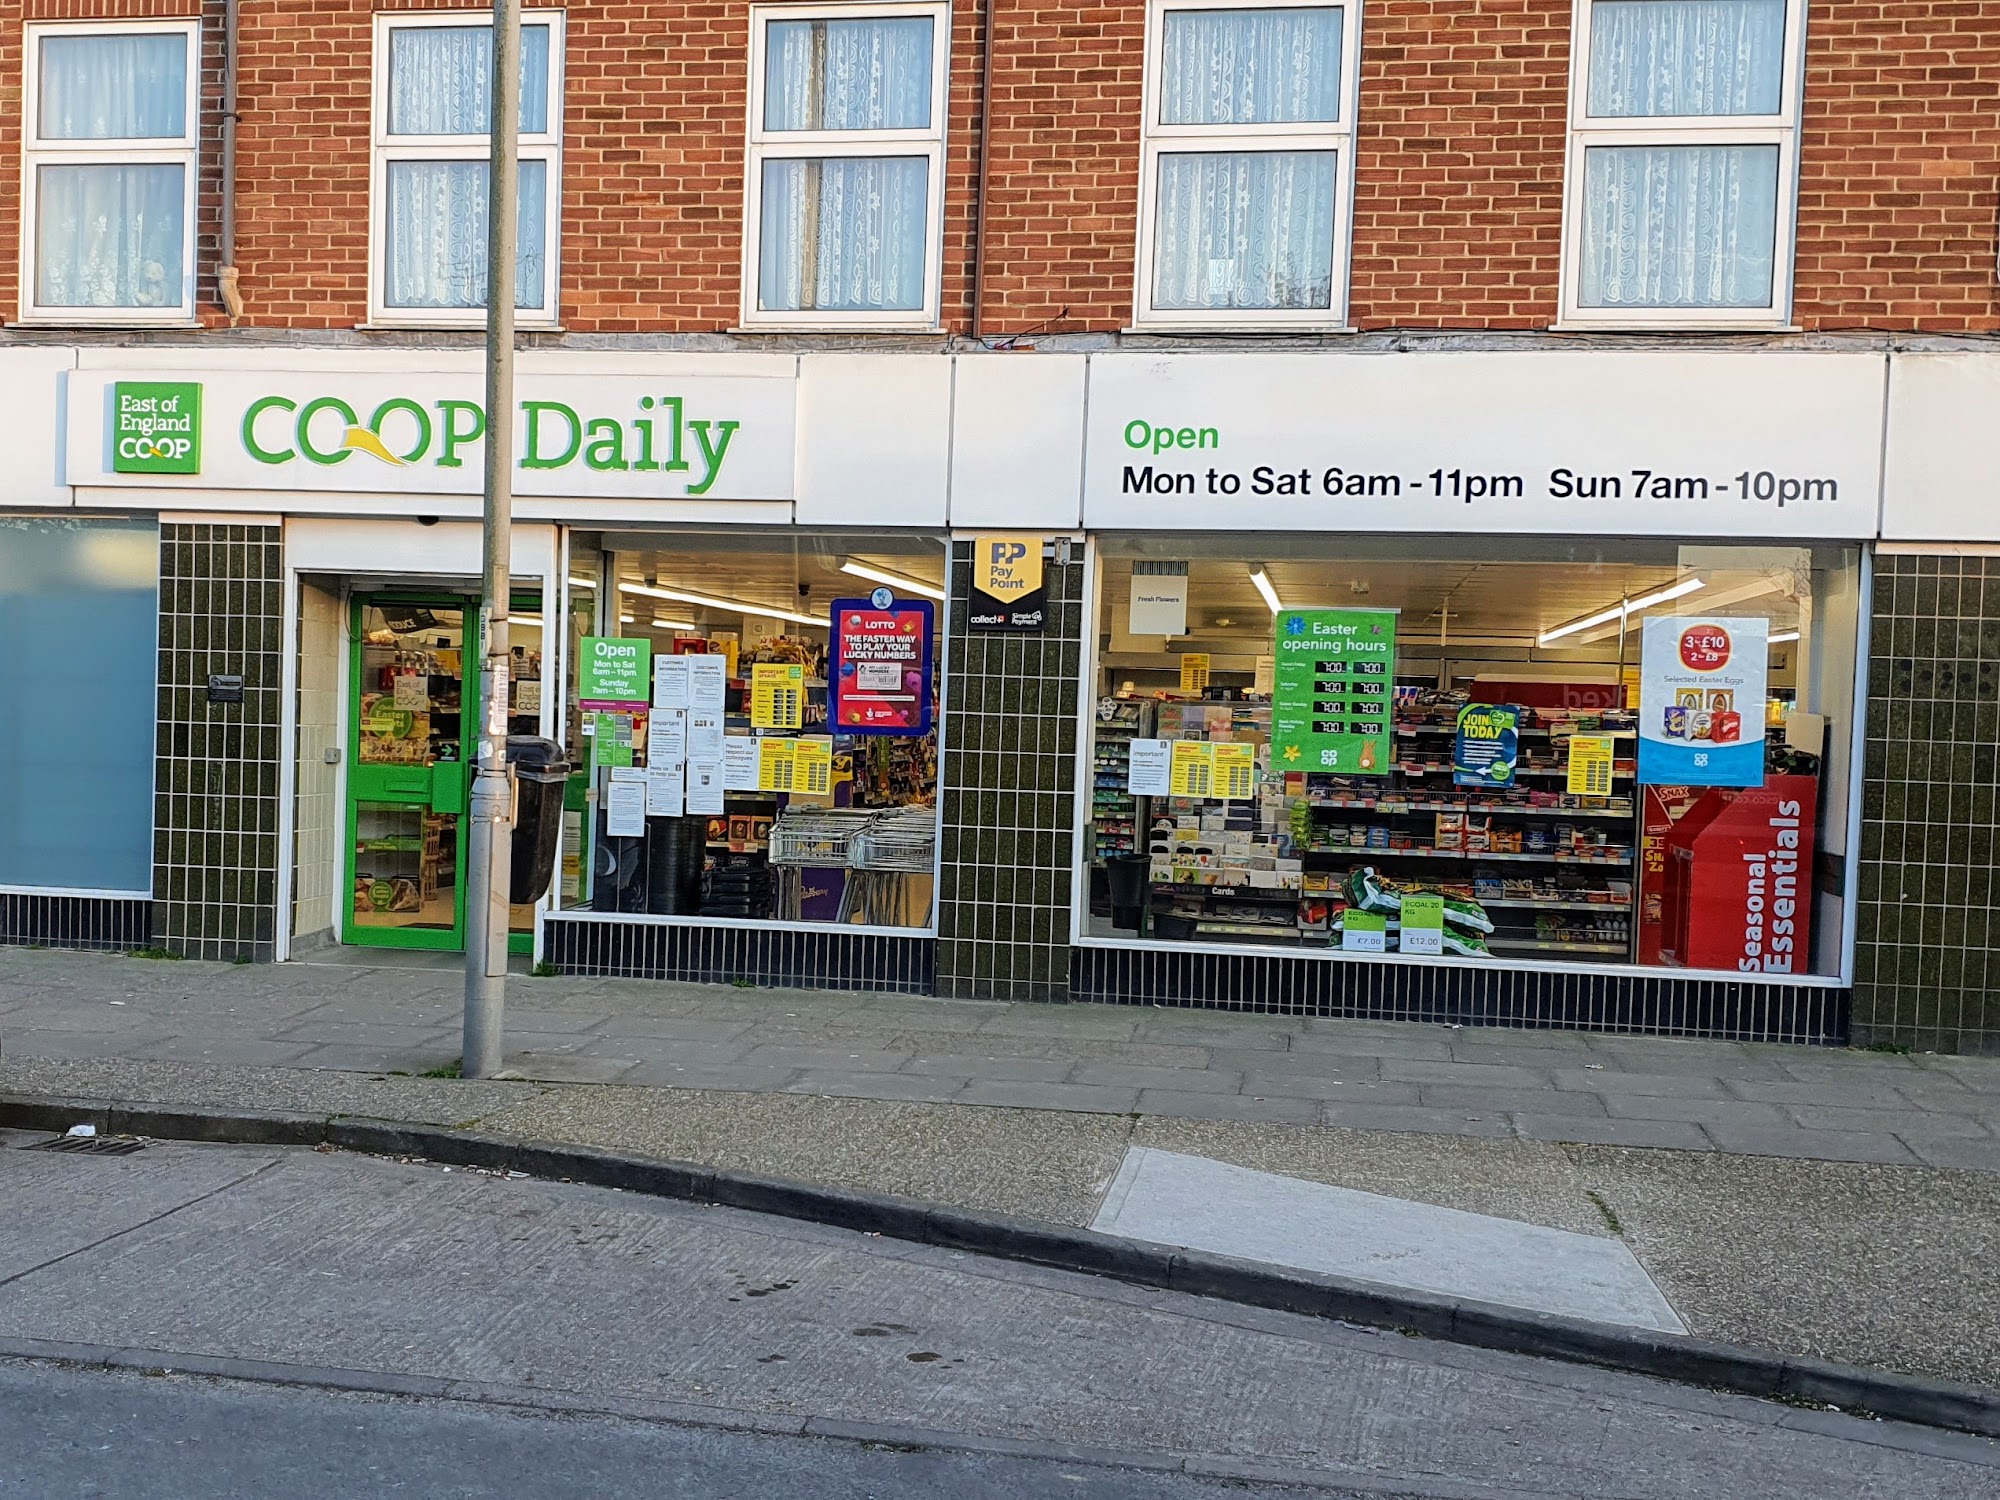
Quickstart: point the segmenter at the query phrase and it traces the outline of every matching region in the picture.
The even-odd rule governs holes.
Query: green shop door
[[[346,823],[348,860],[343,941],[360,945],[462,951],[464,944],[463,882],[467,831],[469,729],[477,727],[477,675],[464,672],[466,623],[475,619],[476,602],[460,595],[375,595],[358,597],[353,604]]]

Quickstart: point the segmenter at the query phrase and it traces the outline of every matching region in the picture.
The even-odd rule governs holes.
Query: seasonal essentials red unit
[[[1757,788],[1648,788],[1642,869],[1640,962],[1746,973],[1793,974],[1811,972],[1812,875],[1818,784],[1815,777],[1776,775]]]

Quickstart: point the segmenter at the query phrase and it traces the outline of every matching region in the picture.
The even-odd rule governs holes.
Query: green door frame
[[[467,758],[467,728],[481,723],[480,673],[461,664],[460,753],[458,761],[425,767],[361,765],[359,757],[363,662],[362,618],[366,607],[390,602],[461,610],[461,653],[468,630],[476,633],[479,597],[439,590],[390,589],[358,594],[349,602],[347,776],[344,811],[342,941],[349,945],[463,953],[465,946],[465,902],[464,873],[469,842],[467,815],[472,767]],[[359,808],[363,802],[416,807],[456,814],[452,927],[448,928],[362,927],[355,922],[353,905]],[[508,946],[511,953],[532,952],[533,933],[509,933]],[[513,609],[538,609],[540,591],[512,594]]]

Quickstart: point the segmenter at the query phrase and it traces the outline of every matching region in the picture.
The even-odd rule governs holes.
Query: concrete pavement
[[[680,1086],[466,1081],[408,1076],[452,1057],[456,974],[426,969],[223,966],[0,950],[0,1093],[417,1120],[883,1192],[1078,1226],[1090,1224],[1131,1146],[1157,1148],[1318,1182],[1624,1241],[1694,1334],[1722,1341],[2000,1388],[2000,1172],[1912,1165],[1916,1141],[1979,1147],[1985,1131],[2000,1100],[2000,1063],[1547,1033],[1489,1033],[1132,1009],[979,1005],[899,998],[525,979],[512,986],[514,1034],[543,1073],[596,1069],[612,1043],[645,1054],[617,1075],[672,1076]],[[1086,1068],[1174,1066],[1215,1078],[1288,1076],[1296,1088],[1338,1088],[1352,1075],[1426,1064],[1448,1079],[1516,1067],[1550,1097],[1596,1092],[1607,1114],[1573,1116],[1586,1127],[1612,1120],[1608,1106],[1637,1097],[1718,1110],[1754,1105],[1786,1114],[1784,1155],[1751,1154],[1715,1120],[1673,1122],[1691,1149],[1648,1149],[1529,1137],[1514,1114],[1418,1103],[1377,1128],[1200,1116],[1207,1104],[1238,1111],[1304,1097],[1118,1087],[1119,1111],[1091,1108],[963,1103],[982,1071],[1041,1069],[1051,1090],[1111,1088],[1065,1081]],[[737,1063],[708,1051],[798,1048],[754,1089]],[[1822,1129],[1808,1110],[1863,1109],[1895,1116],[1895,1130]],[[888,1092],[932,1081],[948,1100],[857,1097],[848,1088]],[[292,1049],[290,1065],[245,1064],[275,1042]],[[800,1059],[884,1068],[842,1075]],[[419,1045],[379,1029],[415,1027],[430,1038]],[[1900,1165],[1817,1159],[1888,1154]],[[1530,1048],[1566,1063],[1519,1061]],[[1791,1101],[1744,1099],[1752,1086]]]
[[[1637,1036],[1470,1028],[1095,1005],[1063,1006],[525,976],[510,987],[508,1064],[530,1080],[974,1105],[1599,1144],[2000,1171],[2000,1059],[1886,1054]],[[0,1032],[11,1055],[423,1073],[457,1058],[461,978],[456,958],[337,949],[335,960],[268,966],[216,965],[0,948]]]
[[[1371,1494],[1575,1497],[1985,1497],[2000,1483],[2000,1449],[1994,1443],[1260,1311],[799,1223],[579,1187],[310,1151],[156,1144],[125,1158],[27,1152],[18,1137],[0,1141],[0,1176],[13,1212],[0,1235],[0,1339],[18,1355],[27,1339],[96,1347],[135,1367],[199,1363],[211,1373],[444,1397],[474,1407],[510,1404],[804,1438],[816,1434],[920,1448],[1004,1449],[1056,1459],[1063,1492],[1080,1465],[1139,1461],[1204,1481],[1229,1478]],[[848,1485],[853,1453],[831,1460],[822,1494],[897,1493]],[[332,1420],[274,1402],[271,1435]],[[135,1424],[135,1442],[171,1415],[163,1406]],[[767,1493],[744,1475],[728,1493]],[[425,1428],[400,1408],[403,1433]],[[0,1404],[21,1384],[0,1380]]]

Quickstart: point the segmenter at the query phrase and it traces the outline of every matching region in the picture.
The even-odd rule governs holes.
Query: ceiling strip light
[[[617,587],[623,592],[687,603],[741,614],[784,619],[807,625],[826,626],[827,617],[804,614],[793,610],[679,590],[660,588],[621,579]]]
[[[1776,645],[1800,641],[1801,633],[1798,629],[1773,634],[1768,637],[1769,644]]]
[[[1539,645],[1546,646],[1570,635],[1638,613],[1653,606],[1683,597],[1706,587],[1704,579],[1688,579],[1636,599],[1622,600],[1614,606],[1541,633],[1538,639]]]
[[[893,589],[914,593],[943,603],[948,597],[942,589],[844,556],[839,563],[839,571],[889,586]]]
[[[1267,572],[1262,566],[1251,570],[1250,579],[1261,595],[1273,615],[1283,612],[1285,607],[1277,593]]]

